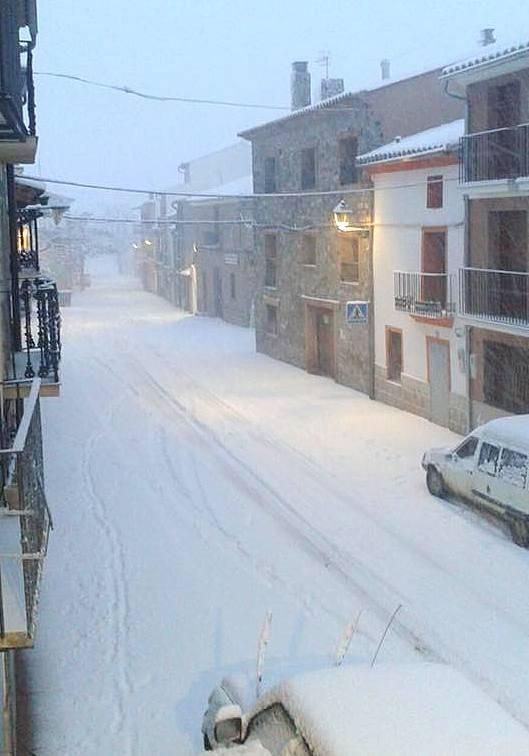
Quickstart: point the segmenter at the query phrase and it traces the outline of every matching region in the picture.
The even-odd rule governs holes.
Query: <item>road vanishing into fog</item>
[[[74,295],[72,307],[65,310],[61,398],[43,400],[47,488],[55,526],[45,567],[36,648],[25,654],[33,729],[31,748],[40,756],[186,756],[200,750],[200,720],[209,691],[225,672],[254,672],[258,633],[267,608],[274,612],[266,678],[272,678],[280,668],[329,663],[344,627],[362,612],[347,662],[370,660],[392,611],[403,605],[376,663],[424,658],[453,663],[522,721],[529,725],[529,648],[528,553],[514,546],[502,532],[453,504],[432,499],[426,491],[419,461],[424,448],[455,442],[456,436],[419,418],[385,406],[329,381],[254,353],[253,332],[212,319],[186,315],[159,298],[139,290],[136,280],[117,275],[112,258],[91,260],[93,287]]]

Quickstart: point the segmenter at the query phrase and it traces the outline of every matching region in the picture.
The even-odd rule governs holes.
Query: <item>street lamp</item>
[[[354,212],[346,203],[344,199],[342,199],[333,210],[334,223],[337,229],[341,232],[359,232],[368,233],[368,227],[352,223],[355,216]]]

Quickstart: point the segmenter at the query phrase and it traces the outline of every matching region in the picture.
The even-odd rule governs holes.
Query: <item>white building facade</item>
[[[377,399],[419,415],[459,432],[466,432],[468,424],[468,369],[464,330],[457,314],[458,286],[458,269],[463,265],[464,245],[464,201],[458,186],[458,141],[463,132],[463,121],[456,121],[391,143],[360,157],[359,162],[371,177],[374,185],[373,260],[375,395]]]

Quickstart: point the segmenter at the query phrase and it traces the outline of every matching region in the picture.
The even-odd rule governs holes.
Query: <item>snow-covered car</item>
[[[514,542],[521,546],[529,547],[529,477],[528,472],[529,450],[529,414],[492,420],[472,432],[455,448],[432,449],[424,454],[421,464],[426,471],[426,483],[431,494],[440,497],[450,494],[488,511],[505,522],[509,528]]]
[[[312,672],[282,682],[256,701],[247,711],[237,699],[237,685],[232,686],[227,679],[211,694],[203,722],[203,732],[206,750],[228,749],[233,756],[331,756],[428,754],[434,756],[452,754],[510,756],[529,753],[529,732],[497,703],[450,667],[440,664],[419,663],[398,665],[350,665]]]

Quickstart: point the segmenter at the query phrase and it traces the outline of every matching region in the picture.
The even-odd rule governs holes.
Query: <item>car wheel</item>
[[[529,536],[528,527],[526,521],[520,518],[514,518],[509,521],[509,527],[512,539],[515,544],[521,547],[529,547]]]
[[[204,750],[207,751],[211,751],[213,750],[207,734],[205,732],[204,734],[204,739],[203,737],[204,745]]]
[[[434,467],[430,465],[427,470],[426,482],[429,492],[434,496],[442,498],[446,494],[444,482],[441,474]]]

